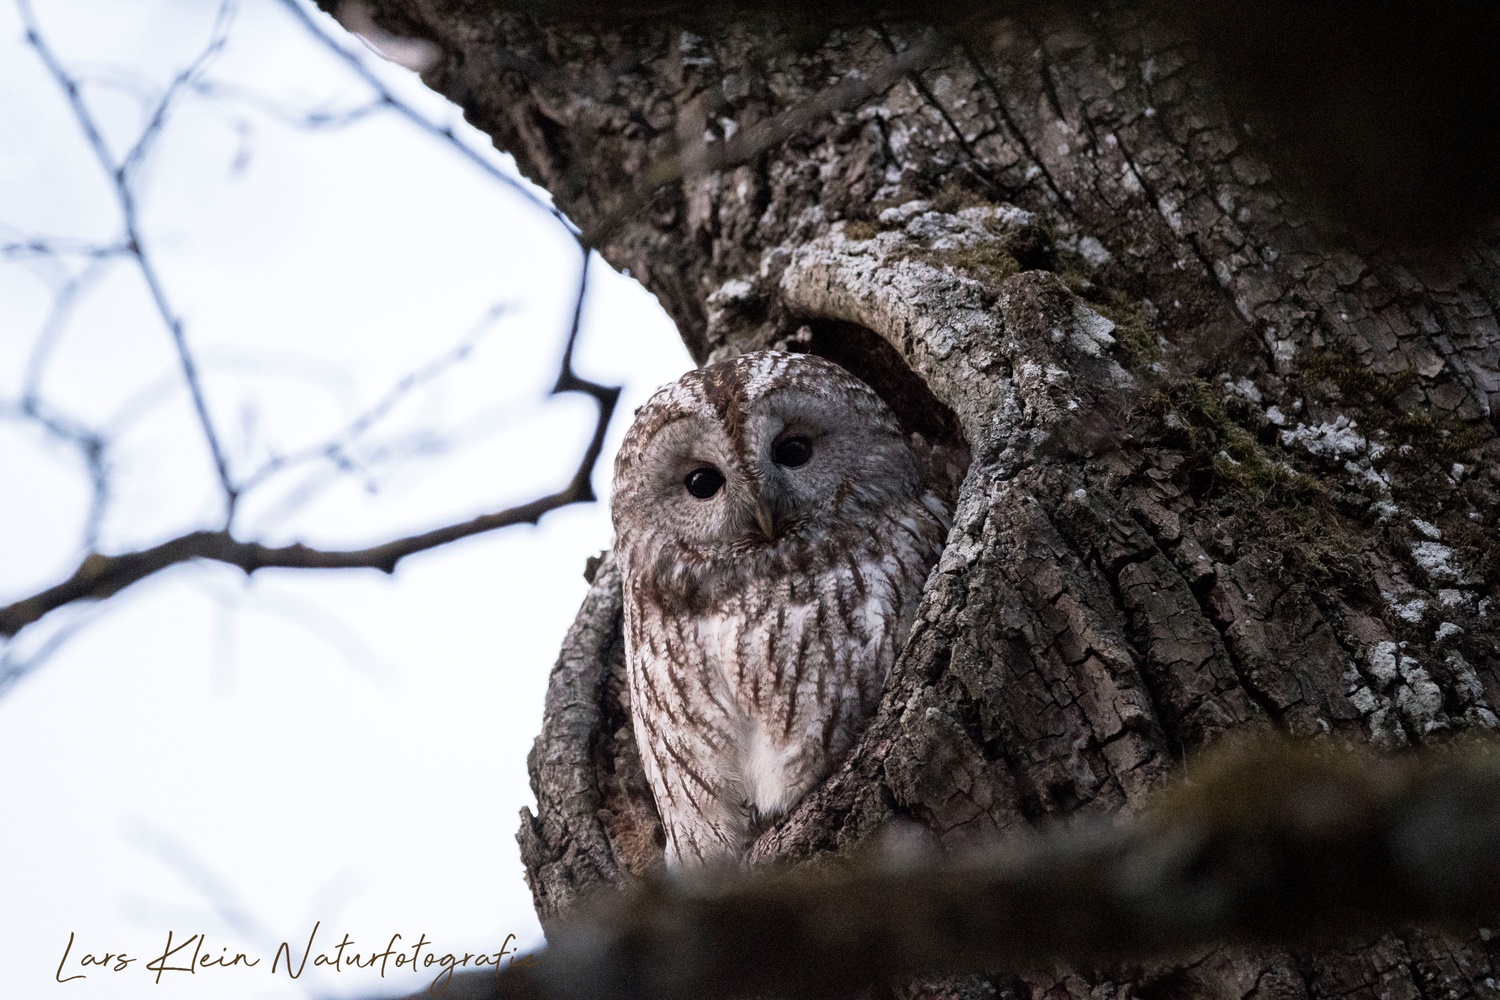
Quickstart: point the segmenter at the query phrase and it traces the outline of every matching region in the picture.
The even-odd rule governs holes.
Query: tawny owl
[[[657,392],[638,413],[617,457],[612,510],[624,588],[625,639],[635,735],[666,834],[668,863],[691,863],[741,856],[759,832],[781,817],[846,754],[876,706],[947,530],[949,514],[940,500],[924,489],[913,454],[891,411],[868,386],[831,362],[807,354],[755,352],[691,372]]]

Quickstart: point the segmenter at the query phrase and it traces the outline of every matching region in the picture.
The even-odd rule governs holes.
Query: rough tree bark
[[[1257,729],[1394,748],[1495,728],[1500,692],[1500,439],[1500,246],[1478,239],[1444,256],[1382,250],[1317,219],[1230,107],[1220,80],[1194,47],[1121,2],[1092,13],[974,17],[934,43],[931,27],[891,22],[808,28],[785,11],[679,22],[662,16],[605,25],[472,0],[382,0],[375,12],[388,29],[437,41],[445,58],[426,75],[586,229],[603,232],[603,254],[659,296],[698,361],[771,345],[820,352],[845,364],[889,398],[956,501],[956,522],[878,716],[849,762],[754,848],[759,859],[851,851],[897,816],[916,821],[943,845],[1002,835],[1072,815],[1125,812],[1226,733]],[[540,815],[523,817],[521,848],[540,913],[549,922],[587,892],[659,864],[660,835],[631,740],[621,674],[618,577],[606,558],[554,672],[543,731],[530,762]],[[1048,971],[913,987],[912,995],[1066,997],[1500,997],[1500,941],[1411,930],[1341,950],[1301,954],[1220,947],[1179,965]],[[875,79],[897,54],[925,43],[935,54],[853,107],[838,103],[746,162],[711,171],[715,146],[841,84]],[[643,177],[673,177],[672,163],[686,177],[641,196]]]

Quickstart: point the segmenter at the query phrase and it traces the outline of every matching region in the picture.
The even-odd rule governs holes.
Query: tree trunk
[[[968,21],[948,39],[899,23],[807,28],[782,11],[676,25],[663,18],[600,26],[455,0],[382,0],[377,14],[391,31],[434,39],[446,56],[428,75],[586,230],[605,232],[604,255],[657,294],[699,362],[766,346],[816,351],[844,364],[889,399],[956,505],[955,524],[879,713],[849,762],[754,847],[757,859],[850,851],[897,817],[913,821],[946,846],[1077,816],[1128,811],[1226,733],[1255,729],[1392,749],[1495,728],[1500,691],[1500,448],[1493,417],[1500,405],[1500,248],[1480,240],[1442,257],[1370,249],[1315,216],[1237,117],[1198,51],[1119,3],[1089,17],[1055,13]],[[540,914],[549,923],[584,893],[659,864],[661,836],[631,738],[621,661],[619,576],[606,559],[558,662],[531,767],[540,815],[525,815],[519,839]],[[1500,996],[1500,941],[1413,930],[1338,951],[1286,954],[1223,946],[1180,965],[1035,972],[914,987],[912,995],[1094,997]],[[712,153],[843,81],[821,113],[741,164]],[[896,55],[926,44],[934,53],[911,71],[880,79]],[[636,202],[643,177],[675,161],[683,175]]]

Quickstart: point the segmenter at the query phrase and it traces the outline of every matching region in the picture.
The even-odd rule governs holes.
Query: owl
[[[946,505],[924,488],[914,455],[892,412],[871,388],[837,365],[812,355],[762,351],[698,369],[660,390],[639,410],[616,460],[612,510],[624,595],[624,632],[634,732],[665,832],[667,863],[680,866],[742,857],[757,835],[785,814],[845,756],[875,708],[915,612],[924,581],[940,553],[950,523]]]

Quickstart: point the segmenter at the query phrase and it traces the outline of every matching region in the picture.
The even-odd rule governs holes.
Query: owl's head
[[[812,355],[762,350],[692,371],[656,393],[639,411],[616,460],[612,513],[621,549],[634,545],[667,546],[705,559],[747,557],[768,551],[788,551],[811,540],[826,540],[835,527],[860,527],[876,510],[920,496],[921,486],[916,463],[894,415],[872,389],[836,364]]]

